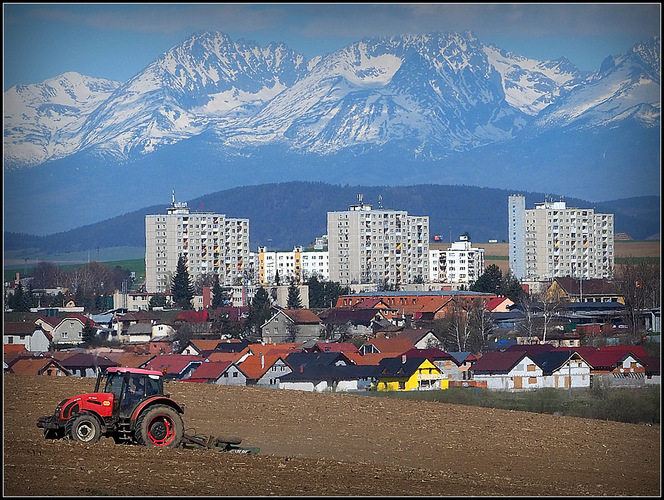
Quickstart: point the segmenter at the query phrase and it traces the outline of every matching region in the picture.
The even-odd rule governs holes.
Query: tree
[[[212,296],[211,308],[216,309],[222,307],[227,303],[229,298],[227,294],[225,294],[220,284],[218,278],[214,283],[212,290]]]
[[[253,335],[257,336],[261,326],[271,317],[271,304],[269,295],[263,287],[259,287],[250,303],[248,317],[246,323],[248,331]]]
[[[500,293],[501,295],[509,298],[516,303],[520,301],[525,297],[526,293],[523,289],[520,282],[512,272],[510,269],[503,279],[501,288]]]
[[[499,294],[502,288],[503,280],[502,272],[498,266],[494,264],[491,264],[486,267],[483,274],[479,276],[470,288],[471,291]]]
[[[618,268],[615,277],[616,285],[625,302],[625,309],[632,336],[636,340],[641,325],[640,314],[642,310],[660,306],[660,267],[659,262],[646,259],[640,260],[628,257],[625,263]]]
[[[498,265],[490,264],[485,270],[483,274],[474,282],[470,288],[471,291],[490,293],[509,298],[516,303],[523,299],[525,293],[518,279],[517,279],[510,270],[504,277]]]
[[[9,299],[9,307],[18,312],[29,312],[31,307],[32,307],[30,295],[25,291],[23,286],[21,282],[19,281],[14,290],[14,294]]]
[[[96,334],[97,332],[95,328],[91,324],[89,318],[86,322],[82,331],[82,337],[84,343],[89,345],[95,342],[96,338]]]
[[[277,287],[278,285],[279,287],[280,281],[279,271],[277,270],[275,274],[274,281]]]
[[[302,303],[299,288],[294,280],[292,280],[288,290],[287,309],[302,309]]]
[[[186,310],[191,309],[191,303],[194,293],[194,289],[188,271],[186,264],[186,260],[184,256],[180,256],[177,263],[176,272],[172,279],[171,290],[174,303],[176,306]]]
[[[322,309],[332,307],[335,305],[339,296],[351,293],[350,287],[346,286],[341,286],[339,283],[331,281],[323,282],[319,281],[316,275],[314,275],[308,280],[309,292],[309,304],[311,308],[315,308]]]
[[[488,342],[488,338],[495,328],[495,323],[492,318],[490,313],[487,309],[484,300],[480,298],[472,299],[470,308],[468,312],[471,325],[477,331],[479,343],[474,352],[482,352],[485,348]]]
[[[157,307],[162,307],[166,306],[166,295],[162,293],[155,293],[151,298],[149,302],[149,306],[151,310]]]

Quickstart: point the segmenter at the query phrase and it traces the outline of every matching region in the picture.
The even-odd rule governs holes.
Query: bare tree
[[[640,313],[645,309],[660,306],[660,266],[658,261],[644,259],[640,261],[632,257],[628,257],[625,263],[618,268],[615,277],[616,285],[625,302],[625,308],[633,337],[637,338],[640,324]]]
[[[471,323],[469,317],[468,310],[461,304],[457,302],[454,302],[454,307],[450,314],[450,323],[448,327],[448,331],[452,341],[456,346],[458,352],[465,352],[470,342],[472,333]]]
[[[485,301],[481,297],[471,300],[469,312],[469,318],[472,326],[477,332],[477,336],[480,343],[477,347],[477,351],[482,351],[488,342],[488,338],[495,328],[495,323],[489,311],[487,310]]]

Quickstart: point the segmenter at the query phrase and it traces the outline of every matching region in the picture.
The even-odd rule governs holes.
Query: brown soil
[[[70,395],[92,391],[93,379],[9,375],[4,376],[4,496],[77,496],[104,495],[127,496],[339,496],[583,496],[658,496],[660,492],[660,427],[417,401],[406,401],[365,396],[208,385],[180,382],[167,383],[167,389],[177,401],[185,404],[185,426],[205,435],[241,435],[244,446],[261,447],[258,455],[234,454],[209,450],[161,449],[116,444],[108,437],[95,444],[45,440],[36,425],[37,417],[51,413],[58,402]]]

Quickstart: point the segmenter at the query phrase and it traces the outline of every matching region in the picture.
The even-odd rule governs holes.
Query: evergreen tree
[[[10,299],[10,306],[14,311],[23,312],[29,312],[30,308],[30,299],[28,295],[24,289],[22,283],[19,281],[15,288],[12,301]]]
[[[166,304],[166,295],[161,293],[157,293],[150,298],[149,305],[150,309],[152,309],[156,307],[164,307]]]
[[[212,290],[212,296],[213,294],[211,305],[213,309],[224,306],[228,298],[224,292],[220,284],[218,278],[214,284]]]
[[[172,279],[171,290],[173,297],[174,305],[183,309],[188,310],[192,307],[191,303],[194,293],[193,285],[187,269],[185,257],[184,256],[180,256],[177,264],[176,273]]]
[[[82,336],[84,344],[89,344],[94,343],[97,331],[91,324],[89,318],[86,322],[84,327],[82,331]]]
[[[500,294],[503,286],[503,279],[502,272],[498,266],[494,264],[491,264],[486,267],[484,272],[473,284],[470,288],[471,291]]]
[[[287,309],[302,309],[302,303],[300,294],[299,289],[297,285],[294,280],[292,280],[288,290]]]
[[[248,317],[246,323],[248,330],[255,335],[258,335],[261,325],[271,317],[271,304],[268,292],[261,286],[256,292],[250,304]]]
[[[503,279],[502,283],[501,292],[502,295],[509,298],[516,303],[521,302],[524,298],[526,294],[520,282],[512,272],[508,270],[508,272]]]

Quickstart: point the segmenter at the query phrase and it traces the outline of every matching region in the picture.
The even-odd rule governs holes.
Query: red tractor
[[[44,429],[44,437],[51,439],[68,438],[76,441],[95,442],[103,436],[112,437],[116,443],[133,443],[147,446],[166,447],[179,447],[185,436],[182,416],[185,407],[172,400],[163,390],[163,374],[157,371],[131,368],[109,367],[105,372],[98,375],[94,392],[67,398],[58,404],[53,415],[45,416],[38,419],[37,426]]]

